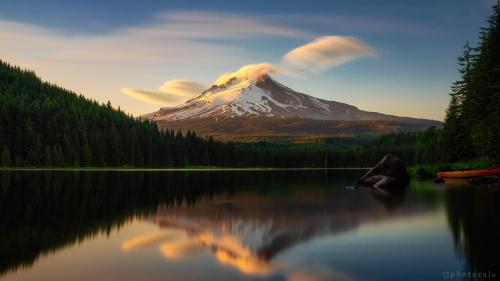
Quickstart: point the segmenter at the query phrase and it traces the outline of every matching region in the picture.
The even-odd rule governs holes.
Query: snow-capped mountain
[[[163,108],[147,117],[155,121],[164,120],[168,121],[189,119],[210,118],[222,119],[227,118],[246,117],[250,118],[261,117],[286,118],[298,118],[320,120],[394,120],[398,117],[359,110],[358,108],[350,105],[333,101],[328,101],[297,92],[272,79],[269,75],[265,74],[253,79],[233,77],[221,85],[214,85],[197,96],[178,106]]]
[[[293,90],[276,81],[267,74],[252,77],[236,76],[217,83],[193,98],[178,106],[163,108],[156,112],[142,116],[156,122],[160,128],[166,128],[178,130],[195,130],[198,134],[242,141],[277,140],[298,140],[331,137],[349,138],[354,137],[368,137],[383,133],[402,131],[412,131],[425,129],[431,126],[441,126],[441,122],[430,120],[401,117],[373,112],[363,111],[354,106],[343,103],[316,98]]]

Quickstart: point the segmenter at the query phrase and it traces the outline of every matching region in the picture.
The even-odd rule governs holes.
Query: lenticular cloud
[[[354,37],[338,36],[324,36],[326,37],[321,37],[309,43],[289,51],[284,57],[285,63],[293,67],[307,69],[313,72],[317,73],[362,57],[371,56],[375,56],[376,51],[364,42]]]
[[[270,63],[260,63],[258,64],[252,64],[246,65],[242,67],[237,71],[223,74],[217,78],[214,84],[218,85],[222,84],[226,82],[230,79],[234,77],[238,79],[245,80],[253,80],[265,74],[275,74],[280,72],[277,66]]]
[[[205,88],[205,86],[196,82],[187,80],[169,80],[164,83],[159,89],[159,91],[148,91],[137,89],[129,88],[125,88],[121,89],[121,92],[144,102],[162,106],[171,106],[176,105],[185,101],[201,93]]]

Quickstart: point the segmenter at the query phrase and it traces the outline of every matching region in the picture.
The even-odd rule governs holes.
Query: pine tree
[[[446,112],[445,121],[440,143],[441,156],[445,162],[452,162],[472,157],[472,151],[469,126],[468,125],[464,118],[463,107],[464,99],[469,95],[471,79],[471,72],[474,56],[468,42],[465,43],[463,55],[458,58],[458,63],[460,67],[458,71],[461,75],[461,79],[455,82],[452,86],[452,90],[450,94],[450,102]]]
[[[12,161],[11,157],[10,152],[7,146],[4,146],[2,150],[1,157],[1,163],[0,163],[2,167],[8,167],[12,165]]]
[[[53,147],[52,156],[53,165],[59,167],[65,166],[66,164],[64,156],[60,147]]]
[[[44,162],[46,167],[50,167],[53,166],[52,153],[52,151],[50,147],[48,146],[45,147],[44,160],[45,160]]]
[[[482,30],[478,49],[480,53],[473,73],[474,77],[474,94],[469,101],[468,106],[470,106],[469,111],[476,114],[468,117],[474,120],[472,136],[475,150],[480,156],[489,156],[499,162],[499,149],[497,143],[500,138],[499,131],[499,126],[500,122],[499,115],[500,90],[497,86],[500,82],[500,43],[500,26],[500,6],[498,2],[493,9],[493,14],[488,20],[489,26]]]
[[[81,143],[82,147],[80,148],[81,152],[81,158],[80,156],[82,166],[89,166],[93,164],[92,159],[92,150],[90,146],[88,140],[87,135],[84,131],[82,134],[82,138]]]
[[[472,157],[487,157],[496,162],[500,162],[500,150],[498,143],[500,135],[500,38],[500,3],[493,5],[493,13],[488,20],[488,28],[481,28],[479,46],[474,49],[474,56],[467,44],[464,55],[459,61],[461,68],[462,80],[454,84],[452,95],[445,122],[444,136],[443,142],[446,147],[455,150],[447,153],[448,159],[454,159]]]

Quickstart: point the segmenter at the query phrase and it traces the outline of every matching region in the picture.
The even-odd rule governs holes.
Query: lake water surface
[[[212,171],[176,172],[148,171],[78,172],[34,171],[0,172],[0,280],[255,280],[315,281],[320,280],[461,280],[456,274],[473,273],[486,275],[485,280],[494,280],[500,263],[500,193],[493,189],[442,185],[427,181],[412,181],[409,189],[393,194],[356,187],[355,182],[364,170],[290,171]]]

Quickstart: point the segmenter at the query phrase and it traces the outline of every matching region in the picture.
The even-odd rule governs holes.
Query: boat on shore
[[[472,170],[458,171],[438,172],[437,175],[438,178],[447,179],[464,179],[480,177],[487,176],[491,176],[500,175],[500,167],[498,168],[490,169]]]

